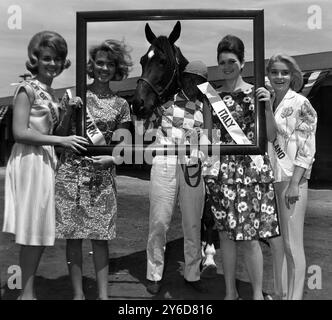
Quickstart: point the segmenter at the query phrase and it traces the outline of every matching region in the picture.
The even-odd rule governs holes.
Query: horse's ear
[[[145,28],[145,33],[147,41],[151,44],[152,44],[152,43],[156,38],[155,34],[152,31],[148,23],[146,23]]]
[[[171,44],[173,44],[177,41],[180,36],[181,30],[181,25],[180,21],[177,21],[177,22],[168,38]]]

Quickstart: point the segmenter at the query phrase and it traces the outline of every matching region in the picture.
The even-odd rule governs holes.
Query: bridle
[[[175,65],[173,69],[172,75],[165,87],[160,90],[152,83],[147,78],[141,77],[137,80],[137,83],[139,83],[139,81],[142,81],[146,83],[153,91],[157,96],[160,102],[163,102],[167,97],[165,94],[173,82],[175,77],[177,76],[179,68],[179,62],[175,52]],[[179,81],[179,79],[176,80]]]

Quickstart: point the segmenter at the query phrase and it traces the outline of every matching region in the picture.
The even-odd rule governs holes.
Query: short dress
[[[109,240],[113,239],[116,235],[117,197],[115,175],[115,166],[107,169],[97,169],[93,166],[92,161],[86,158],[75,154],[69,151],[65,151],[60,158],[60,165],[56,177],[56,184],[55,188],[56,192],[56,237],[67,239],[80,239]],[[103,135],[108,145],[111,141],[113,131],[116,130],[119,124],[130,121],[130,115],[129,106],[126,100],[115,95],[110,95],[106,97],[100,98],[88,89],[86,103],[88,108],[97,126]]]
[[[212,155],[203,162],[203,172],[206,190],[206,205],[214,217],[216,226],[218,230],[227,232],[229,239],[234,240],[256,240],[278,236],[280,231],[273,183],[274,178],[268,155],[263,155],[264,163],[260,172],[249,155]],[[229,93],[221,92],[220,96],[226,104],[232,115],[250,141],[255,141],[254,94],[252,88]],[[218,144],[236,144],[222,124],[211,106],[213,127],[212,142]]]
[[[55,235],[55,204],[54,195],[55,173],[57,162],[55,151],[53,146],[46,145],[42,146],[31,145],[19,143],[15,143],[12,149],[6,170],[5,187],[5,206],[3,231],[15,234],[16,238],[16,243],[24,245],[43,246],[50,246],[54,245]],[[24,88],[28,94],[31,104],[29,119],[29,128],[46,135],[51,135],[55,126],[59,120],[59,105],[56,101],[51,88],[35,79],[22,82],[18,87],[14,96],[14,104],[17,95],[21,88]]]

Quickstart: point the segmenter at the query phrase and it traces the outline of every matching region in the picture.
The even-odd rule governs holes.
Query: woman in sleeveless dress
[[[27,68],[34,76],[31,80],[24,81],[18,87],[14,95],[13,108],[13,134],[16,141],[12,149],[6,170],[5,191],[5,206],[3,231],[15,234],[17,243],[21,245],[20,252],[20,266],[22,270],[22,291],[19,299],[36,299],[33,286],[35,273],[45,246],[53,246],[55,238],[55,202],[54,198],[55,170],[57,161],[54,149],[54,144],[69,148],[75,151],[86,149],[80,145],[87,143],[86,138],[75,136],[57,136],[52,134],[62,134],[62,126],[70,115],[73,101],[70,101],[69,110],[65,113],[61,112],[52,91],[51,86],[53,79],[70,66],[70,61],[66,59],[67,53],[67,43],[58,33],[46,31],[35,34],[29,43],[28,50],[29,59],[26,64]],[[60,118],[64,121],[59,123]]]
[[[65,152],[62,157],[60,167],[56,179],[56,234],[57,238],[67,239],[67,261],[73,287],[75,300],[85,299],[82,284],[82,239],[90,239],[93,247],[93,254],[98,290],[98,299],[108,300],[108,268],[109,260],[108,241],[116,237],[117,198],[115,176],[115,165],[117,161],[116,157],[105,155],[90,157],[80,157],[70,152]],[[128,129],[131,120],[129,106],[127,101],[113,93],[110,88],[110,81],[121,80],[127,77],[131,64],[131,59],[124,43],[113,40],[106,40],[100,45],[90,48],[90,57],[87,68],[88,74],[93,80],[92,84],[88,86],[86,97],[87,111],[89,118],[95,125],[94,132],[98,132],[98,141],[106,145],[111,144],[114,131],[121,128]]]
[[[240,298],[236,286],[236,254],[238,245],[244,246],[245,262],[253,290],[253,299],[258,300],[264,299],[262,290],[263,274],[263,255],[258,240],[271,238],[279,235],[279,228],[273,184],[273,173],[267,155],[259,156],[262,164],[260,169],[254,157],[247,155],[214,155],[205,159],[203,171],[205,177],[207,205],[214,216],[215,222],[220,233],[222,260],[226,286],[226,294],[225,299],[231,300]],[[242,79],[241,74],[244,64],[244,45],[242,40],[229,34],[220,41],[217,51],[217,58],[224,81],[223,86],[217,89],[218,93],[242,131],[249,141],[255,142],[255,110],[253,86]],[[212,144],[235,144],[231,134],[226,130],[212,106],[211,107],[210,119],[207,119],[207,127],[212,129]]]

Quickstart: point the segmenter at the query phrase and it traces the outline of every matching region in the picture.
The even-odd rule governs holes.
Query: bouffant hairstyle
[[[90,78],[94,78],[94,62],[98,51],[106,51],[110,60],[114,61],[116,69],[114,77],[112,80],[122,80],[128,77],[129,71],[133,64],[129,53],[130,51],[126,44],[122,41],[113,40],[113,39],[103,41],[100,45],[90,47],[89,54],[89,60],[87,64],[87,73]]]
[[[291,73],[291,77],[290,86],[291,89],[297,92],[298,91],[302,88],[303,84],[303,78],[301,70],[294,58],[286,54],[280,53],[282,54],[276,54],[272,56],[269,60],[267,64],[267,72],[268,74],[271,70],[273,63],[277,62],[281,62],[286,64],[288,67]]]
[[[218,61],[220,54],[223,52],[234,53],[242,64],[244,61],[244,45],[243,41],[239,38],[233,35],[227,35],[218,43],[217,52],[217,59]]]
[[[70,60],[66,59],[68,51],[67,44],[65,40],[62,36],[55,32],[51,31],[41,31],[33,36],[29,43],[28,48],[28,56],[29,60],[26,63],[26,68],[34,75],[38,73],[38,60],[41,52],[43,48],[49,48],[53,49],[56,53],[56,55],[60,57],[63,61],[62,66],[62,70],[68,68],[71,64]]]

